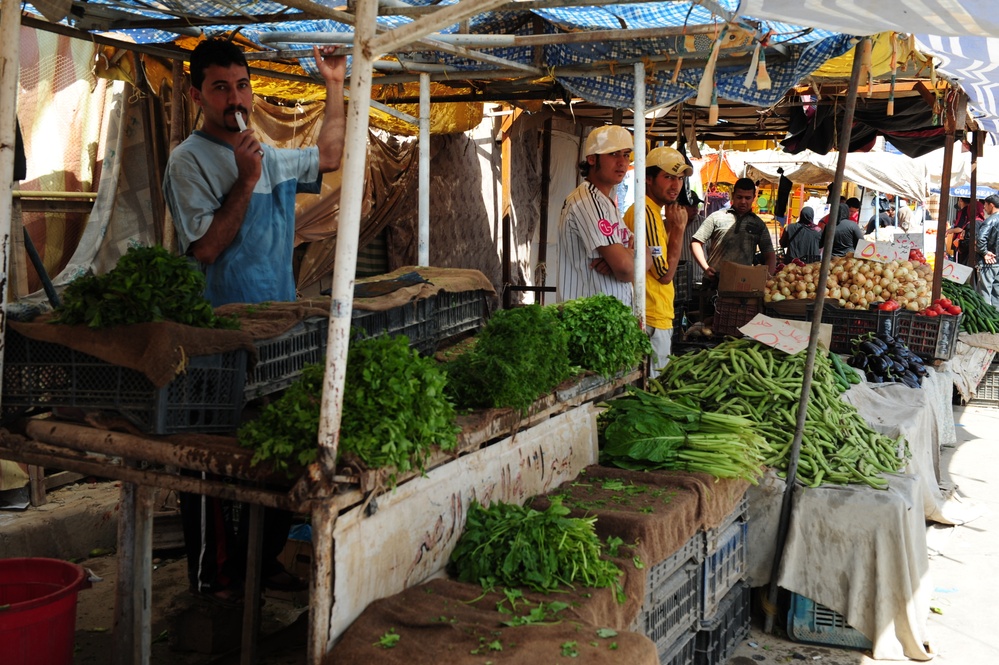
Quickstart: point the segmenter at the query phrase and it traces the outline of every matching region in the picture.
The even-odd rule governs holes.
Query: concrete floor
[[[956,497],[966,503],[971,513],[979,509],[982,516],[962,526],[928,525],[927,542],[930,552],[929,567],[933,589],[928,627],[935,662],[959,665],[990,665],[999,663],[999,607],[997,603],[996,565],[999,561],[999,409],[971,406],[954,408],[958,442],[954,445],[945,447],[941,456],[941,483],[957,485]],[[764,633],[755,620],[749,638],[737,647],[726,665],[764,665],[810,661],[825,665],[860,665],[878,662],[859,651],[805,645]]]
[[[958,442],[942,451],[941,465],[943,480],[957,486],[956,495],[975,508],[981,508],[982,516],[963,526],[928,525],[927,540],[931,551],[930,572],[934,591],[931,606],[935,609],[928,621],[931,646],[938,662],[959,665],[990,665],[999,662],[999,614],[995,570],[999,553],[999,410],[972,406],[955,408]],[[68,559],[84,559],[95,548],[114,548],[114,526],[118,489],[115,483],[77,484],[51,493],[49,506],[20,512],[0,511],[0,557],[25,556],[50,556]],[[726,665],[743,665],[789,663],[806,660],[826,665],[860,665],[876,662],[858,651],[801,644],[764,633],[755,622],[749,638],[738,646]]]

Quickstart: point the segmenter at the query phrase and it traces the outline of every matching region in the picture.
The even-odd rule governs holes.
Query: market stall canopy
[[[965,152],[962,143],[955,143],[951,148],[953,153],[950,183],[952,187],[951,195],[966,197],[970,196],[971,168],[970,154]],[[976,167],[977,183],[980,191],[984,187],[991,189],[999,189],[999,146],[987,145],[983,149],[983,155],[978,158]],[[940,192],[941,177],[940,173],[944,155],[942,147],[916,160],[926,165],[929,170],[931,192]],[[966,187],[966,192],[962,194],[955,194],[953,189],[962,186]],[[983,194],[979,194],[978,198],[984,198]]]
[[[916,201],[925,201],[929,193],[929,170],[924,162],[910,159],[898,154],[884,152],[848,153],[844,175],[845,180],[875,191],[895,194]],[[823,155],[806,151],[793,155],[776,151],[730,152],[725,155],[738,173],[741,168],[736,164],[741,164],[747,176],[756,180],[763,179],[777,184],[782,171],[784,176],[796,184],[825,184],[834,181],[838,157],[836,152]]]
[[[999,65],[999,37],[945,37],[934,35],[916,35],[916,44],[920,50],[938,57],[940,61],[937,72],[959,83],[969,95],[972,109],[983,129],[999,137]]]
[[[565,99],[575,96],[606,108],[626,109],[634,104],[634,64],[646,63],[646,108],[668,107],[696,97],[698,106],[719,108],[719,99],[761,107],[776,106],[790,89],[828,59],[846,53],[855,43],[851,36],[772,20],[760,21],[737,13],[738,3],[733,0],[711,3],[712,10],[694,2],[607,3],[596,0],[590,5],[563,7],[557,2],[513,2],[473,16],[466,24],[445,25],[411,45],[398,47],[376,64],[376,99],[400,104],[415,101],[408,90],[400,94],[397,86],[417,81],[420,71],[429,73],[432,80],[452,87],[452,101],[495,100],[519,101]],[[154,5],[136,0],[71,1],[59,26],[107,38],[112,36],[181,60],[186,49],[177,47],[179,37],[196,38],[203,29],[206,34],[228,34],[238,29],[241,38],[260,52],[247,55],[256,70],[270,70],[285,80],[315,76],[309,43],[353,44],[353,14],[302,0],[278,2],[217,2],[213,0],[169,1]],[[379,7],[378,27],[387,31],[427,19],[441,8],[424,0],[398,1]],[[45,21],[33,20],[30,26],[44,28]]]

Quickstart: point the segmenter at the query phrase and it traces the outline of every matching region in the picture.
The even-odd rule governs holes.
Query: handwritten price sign
[[[894,260],[907,260],[909,253],[909,248],[902,249],[893,243],[883,242],[873,242],[862,239],[858,241],[854,254],[855,257],[884,263]]]
[[[759,313],[750,322],[739,328],[741,332],[759,342],[793,355],[807,348],[809,339],[808,333],[795,327],[789,321],[771,318]]]
[[[943,278],[962,284],[966,284],[973,271],[973,268],[949,260],[945,260],[942,272]]]
[[[905,250],[905,258],[907,258],[911,249],[923,250],[924,242],[924,238],[923,234],[907,234],[902,233],[894,235],[894,243],[898,249]]]

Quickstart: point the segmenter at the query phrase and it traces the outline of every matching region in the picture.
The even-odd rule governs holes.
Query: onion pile
[[[892,299],[896,300],[904,310],[921,311],[931,304],[932,278],[932,269],[929,265],[908,261],[892,261],[884,263],[855,258],[850,254],[832,259],[826,290],[826,298],[846,309],[868,309],[870,305]],[[788,299],[815,300],[821,263],[814,263],[801,266],[790,263],[768,280],[764,302],[776,302]]]

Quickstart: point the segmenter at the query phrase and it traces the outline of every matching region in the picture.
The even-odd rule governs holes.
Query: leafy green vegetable
[[[348,354],[346,383],[338,455],[357,458],[369,468],[392,467],[399,473],[415,468],[422,469],[433,444],[445,450],[453,449],[457,442],[454,408],[444,395],[445,376],[433,360],[422,357],[409,347],[407,338],[381,336],[351,342]],[[301,377],[288,388],[282,396],[265,407],[258,418],[243,425],[238,432],[240,444],[256,449],[252,463],[272,459],[276,468],[290,472],[290,465],[306,465],[315,460],[318,451],[317,442],[324,366],[311,363],[304,368]]]
[[[568,342],[569,358],[571,363],[593,371],[605,377],[609,377],[618,372],[635,366],[652,353],[651,343],[648,337],[641,329],[631,309],[615,297],[603,294],[567,301],[557,306],[558,316],[569,336]]]
[[[380,639],[374,645],[385,649],[394,648],[398,643],[401,638],[400,634],[395,633],[395,629],[392,628],[380,637]]]
[[[579,654],[577,649],[578,643],[575,641],[568,641],[561,644],[561,655],[567,657],[576,658]]]
[[[217,317],[210,303],[204,298],[205,278],[187,258],[173,255],[163,247],[156,246],[148,247],[136,246],[128,249],[113,269],[103,275],[86,274],[74,279],[65,289],[54,322],[68,324],[86,323],[91,329],[148,322],[172,321],[197,327],[212,328],[239,328],[236,319]]]
[[[568,360],[567,333],[558,323],[552,310],[537,305],[531,305],[496,312],[476,337],[476,343],[470,350],[445,365],[448,378],[447,391],[459,408],[495,408],[508,407],[526,411],[537,398],[552,391],[558,384],[572,374]]]
[[[704,412],[696,408],[628,386],[626,395],[608,402],[608,409],[598,416],[602,461],[627,469],[674,469],[706,472],[719,477],[729,478],[738,477],[755,483],[761,469],[765,452],[770,449],[765,439],[755,433],[753,421],[732,415]]]
[[[495,502],[487,508],[476,502],[470,506],[465,530],[452,553],[451,562],[458,580],[468,582],[495,581],[509,587],[525,586],[540,591],[548,591],[577,583],[590,587],[615,586],[623,603],[620,577],[622,573],[614,563],[601,557],[601,544],[594,530],[595,518],[571,518],[559,499],[555,496],[547,510],[539,511],[509,503]]]

